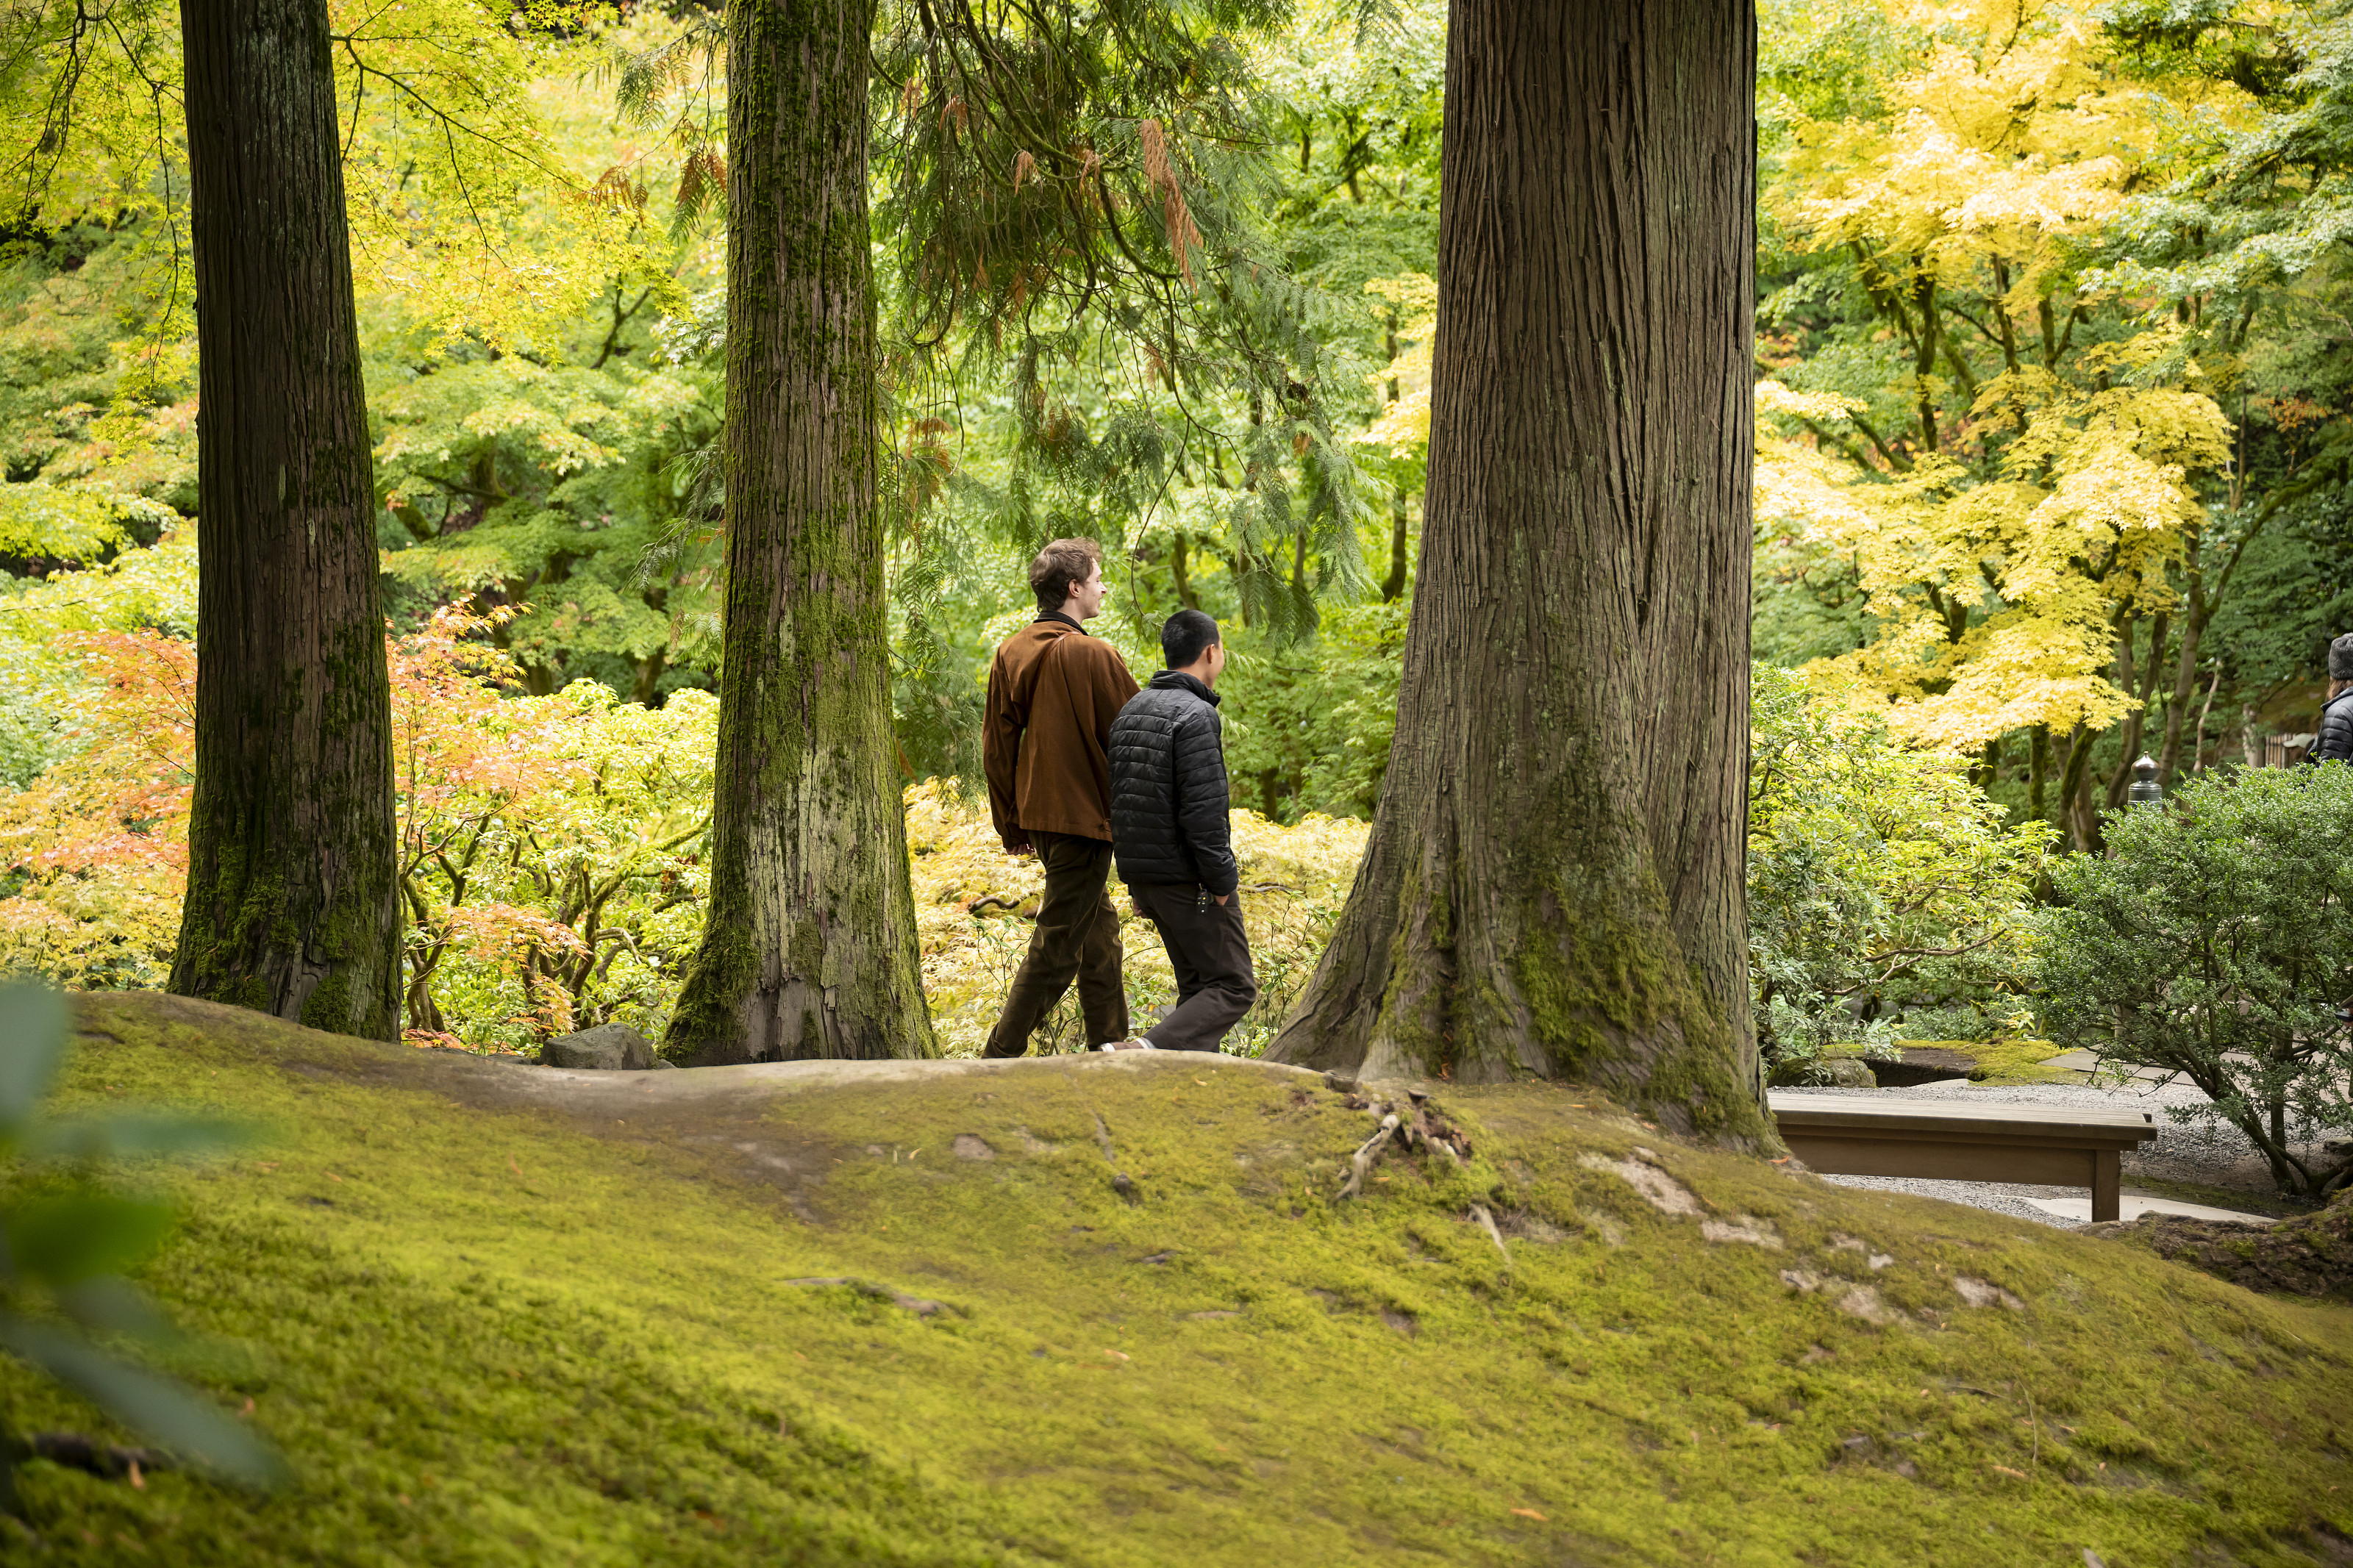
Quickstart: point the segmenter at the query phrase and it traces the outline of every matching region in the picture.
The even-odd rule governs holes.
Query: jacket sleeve
[[[1184,721],[1172,737],[1176,827],[1188,847],[1199,882],[1213,895],[1231,894],[1239,884],[1238,867],[1231,849],[1229,781],[1223,757],[1220,727],[1215,714],[1205,706]]]
[[[1023,728],[1020,716],[1014,710],[1009,690],[1010,681],[1002,656],[992,662],[986,695],[982,742],[983,763],[993,826],[1008,849],[1028,840],[1027,832],[1018,826],[1017,798],[1017,769]]]

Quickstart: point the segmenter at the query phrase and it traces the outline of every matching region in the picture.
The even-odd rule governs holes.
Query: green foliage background
[[[1388,755],[1419,532],[1436,229],[1444,6],[1167,4],[1113,7],[1124,34],[1057,54],[1080,12],[1044,6],[1032,31],[993,42],[921,6],[880,8],[873,117],[896,746],[904,781],[977,779],[977,711],[989,647],[1029,614],[1022,565],[1045,538],[1088,533],[1111,550],[1105,636],[1145,674],[1161,617],[1188,604],[1219,617],[1234,654],[1225,709],[1237,803],[1275,826],[1371,815]],[[1786,443],[1898,496],[1936,445],[1950,494],[2050,484],[1980,392],[1997,378],[1999,318],[2058,300],[2056,378],[2093,398],[2116,380],[2211,402],[2229,426],[2229,459],[2180,476],[2210,549],[2235,559],[2194,662],[2182,774],[2231,769],[2265,731],[2309,729],[2326,639],[2353,610],[2353,384],[2346,368],[2353,15],[2337,4],[1922,5],[1905,0],[1767,0],[1760,12],[1759,374],[1797,397],[1844,399],[1839,418],[1776,416]],[[332,7],[387,597],[397,633],[461,605],[512,697],[568,703],[660,786],[645,815],[668,820],[705,767],[695,706],[631,726],[712,682],[723,497],[713,469],[723,346],[723,76],[713,13],[408,0],[396,13]],[[4,23],[0,324],[0,785],[27,787],[94,745],[104,672],[68,645],[85,632],[192,636],[195,371],[173,13],[123,0],[91,35],[89,5],[29,5]],[[1753,912],[1759,1016],[1774,1049],[1794,1059],[1922,1035],[1997,1037],[2028,1024],[2027,929],[2066,736],[2005,732],[1962,763],[1894,739],[1820,666],[1891,646],[1886,604],[1933,604],[1959,647],[2000,619],[2000,551],[1874,585],[1851,540],[1763,513],[1756,538]],[[1963,123],[1966,83],[2035,49],[2052,61],[2021,123],[2111,101],[2216,107],[2116,125],[2137,174],[2121,203],[2066,229],[2024,294],[1979,246],[1939,258],[1876,229],[1832,245],[1810,201],[1919,110]],[[617,795],[538,824],[497,819],[499,907],[580,928],[565,869],[635,855]],[[2189,579],[2169,557],[2141,580],[2117,640],[2140,673],[2089,671],[2153,736],[2168,702]],[[523,976],[484,973],[454,993],[450,1031],[475,1043],[524,1043],[554,1017]],[[691,920],[695,845],[682,842],[631,893],[649,959]],[[1979,197],[2097,152],[1994,143]],[[631,952],[600,973],[633,975],[581,1016],[657,1016],[664,983]],[[0,847],[0,902],[49,877],[29,827]],[[1922,370],[1905,324],[1927,279],[1951,327]],[[2121,776],[2126,725],[2087,733],[2092,795]],[[147,974],[154,955],[126,936],[123,961],[81,973]],[[2114,356],[2154,331],[2174,347],[2148,363]],[[127,845],[164,830],[153,814],[117,824]]]

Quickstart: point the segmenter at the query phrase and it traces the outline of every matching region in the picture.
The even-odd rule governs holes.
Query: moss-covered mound
[[[50,1563],[475,1564],[736,1563],[2077,1564],[2337,1562],[2353,1528],[2353,1321],[2342,1308],[2262,1297],[2137,1250],[1935,1203],[1839,1188],[1765,1163],[1677,1145],[1595,1098],[1553,1086],[1437,1093],[1471,1153],[1390,1152],[1345,1204],[1334,1196],[1372,1117],[1310,1075],[1216,1058],[1130,1056],[994,1064],[811,1064],[628,1074],[563,1073],[350,1041],[175,998],[90,997],[68,1098],[214,1107],[271,1125],[268,1147],[170,1179],[185,1196],[186,1228],[148,1282],[186,1325],[227,1348],[194,1373],[275,1438],[301,1472],[293,1489],[259,1501],[174,1473],[137,1489],[36,1463],[24,1477],[40,1542],[0,1538],[0,1560]],[[94,1415],[12,1367],[0,1375],[0,1419],[20,1429],[96,1429]]]
[[[2322,1211],[2286,1217],[2271,1226],[2197,1219],[2149,1211],[2131,1222],[2110,1222],[2092,1228],[2089,1234],[2138,1247],[2246,1288],[2267,1292],[2327,1298],[2353,1304],[2353,1189],[2347,1189]]]

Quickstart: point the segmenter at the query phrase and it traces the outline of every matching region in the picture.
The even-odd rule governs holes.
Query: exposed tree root
[[[1373,1135],[1363,1142],[1352,1154],[1349,1171],[1338,1195],[1342,1201],[1360,1195],[1364,1180],[1371,1169],[1380,1150],[1398,1130],[1401,1121],[1396,1112],[1390,1110],[1381,1121]]]
[[[1483,1205],[1472,1204],[1470,1207],[1470,1214],[1483,1228],[1501,1254],[1508,1269],[1511,1263],[1511,1257],[1491,1213]]]
[[[1344,1201],[1363,1195],[1364,1184],[1383,1153],[1395,1144],[1409,1152],[1442,1157],[1450,1167],[1460,1168],[1472,1150],[1468,1135],[1440,1116],[1427,1093],[1411,1089],[1404,1101],[1368,1099],[1351,1089],[1346,1101],[1350,1109],[1368,1110],[1379,1119],[1373,1133],[1353,1152],[1337,1199]],[[1469,1204],[1466,1215],[1482,1226],[1502,1256],[1507,1269],[1511,1264],[1511,1256],[1490,1210],[1483,1204]]]

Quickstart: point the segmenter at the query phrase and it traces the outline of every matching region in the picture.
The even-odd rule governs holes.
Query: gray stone
[[[652,1068],[655,1059],[650,1042],[635,1029],[620,1023],[609,1023],[548,1040],[541,1051],[543,1066],[604,1070],[643,1070]]]
[[[1862,1058],[1847,1057],[1823,1057],[1786,1064],[1773,1074],[1770,1080],[1774,1087],[1795,1088],[1831,1087],[1870,1089],[1877,1086],[1872,1068]]]

